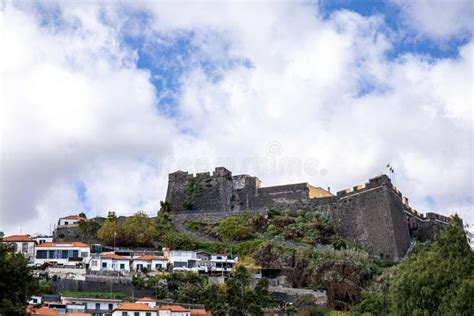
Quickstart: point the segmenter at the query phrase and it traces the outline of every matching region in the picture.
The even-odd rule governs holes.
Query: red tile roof
[[[76,241],[69,242],[65,241],[60,241],[62,242],[46,242],[35,247],[38,247],[36,248],[54,247],[58,247],[62,248],[67,246],[65,245],[69,245],[70,247],[74,247],[89,248],[90,246],[84,243]]]
[[[143,255],[145,256],[140,256],[136,258],[133,259],[136,260],[149,261],[154,260],[161,260],[165,258],[163,257],[157,256]]]
[[[190,310],[178,305],[163,305],[159,306],[158,310],[167,310],[179,312],[189,312]]]
[[[85,220],[85,218],[77,215],[69,215],[71,216],[67,216],[60,219],[76,220]]]
[[[108,259],[123,260],[128,260],[128,258],[123,256],[118,255],[114,253],[104,253],[100,255],[100,258],[104,259]]]
[[[202,315],[206,316],[210,316],[213,314],[209,311],[204,310],[206,309],[193,309],[189,310],[191,311],[190,315],[193,316],[198,316]]]
[[[41,315],[59,315],[60,313],[53,309],[50,309],[45,307],[41,307],[39,308],[32,308],[32,309],[28,311],[31,315],[36,315],[40,316]]]
[[[156,300],[150,297],[143,297],[136,300],[138,303],[138,301],[143,302],[156,302]]]
[[[148,304],[134,303],[122,303],[124,304],[120,304],[115,310],[126,311],[156,311],[156,309],[147,305]]]
[[[3,237],[2,241],[5,242],[34,242],[30,235],[13,235],[9,236]]]

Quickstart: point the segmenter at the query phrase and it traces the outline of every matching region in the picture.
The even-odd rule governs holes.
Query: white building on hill
[[[133,259],[132,264],[132,269],[135,271],[142,271],[144,267],[145,268],[149,271],[160,271],[165,270],[167,269],[168,261],[162,256],[152,256],[147,255],[143,256],[140,256],[136,258]]]
[[[36,246],[35,253],[35,264],[40,265],[47,262],[60,264],[62,265],[73,266],[79,263],[88,264],[90,259],[90,246],[81,242],[73,241],[75,242],[46,242],[40,245]]]
[[[1,242],[4,243],[11,245],[17,250],[15,251],[22,254],[26,257],[29,258],[34,256],[35,254],[35,242],[31,237],[30,235],[11,235],[13,236],[9,236],[2,238]]]
[[[91,271],[105,271],[126,272],[130,272],[130,259],[126,257],[117,255],[118,254],[112,253],[104,253],[100,254],[97,258],[91,258],[89,268]]]

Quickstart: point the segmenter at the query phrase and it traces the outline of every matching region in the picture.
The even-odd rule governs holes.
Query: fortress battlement
[[[235,214],[241,211],[290,210],[318,211],[329,215],[337,230],[342,236],[359,244],[371,254],[385,258],[400,259],[408,249],[412,238],[431,239],[450,219],[446,217],[432,212],[424,215],[408,205],[408,200],[385,174],[372,178],[368,182],[339,191],[334,195],[330,191],[307,183],[288,184],[263,187],[259,178],[247,174],[235,175],[224,167],[217,167],[212,173],[204,172],[194,175],[184,171],[177,171],[170,174],[166,199],[170,206],[171,214],[181,214],[202,212],[209,213]]]

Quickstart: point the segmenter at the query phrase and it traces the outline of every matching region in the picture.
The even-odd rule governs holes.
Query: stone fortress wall
[[[304,183],[265,187],[260,186],[261,182],[257,177],[246,175],[232,176],[231,172],[223,167],[217,167],[212,175],[208,172],[193,175],[183,171],[179,171],[169,174],[169,179],[166,200],[175,216],[184,217],[188,216],[195,217],[198,213],[209,214],[214,212],[221,218],[243,211],[282,210],[315,210],[329,214],[340,235],[359,244],[372,255],[395,260],[401,259],[408,249],[412,238],[430,239],[449,222],[449,218],[433,213],[422,214],[408,206],[408,201],[392,183],[388,176],[383,175],[370,179],[368,183],[338,192],[335,196],[330,191]]]

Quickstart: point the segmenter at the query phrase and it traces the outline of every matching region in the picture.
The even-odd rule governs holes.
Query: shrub
[[[231,216],[224,220],[220,223],[217,229],[218,234],[221,239],[227,241],[235,241],[244,240],[253,236],[251,230],[246,223],[242,223],[237,217]]]

